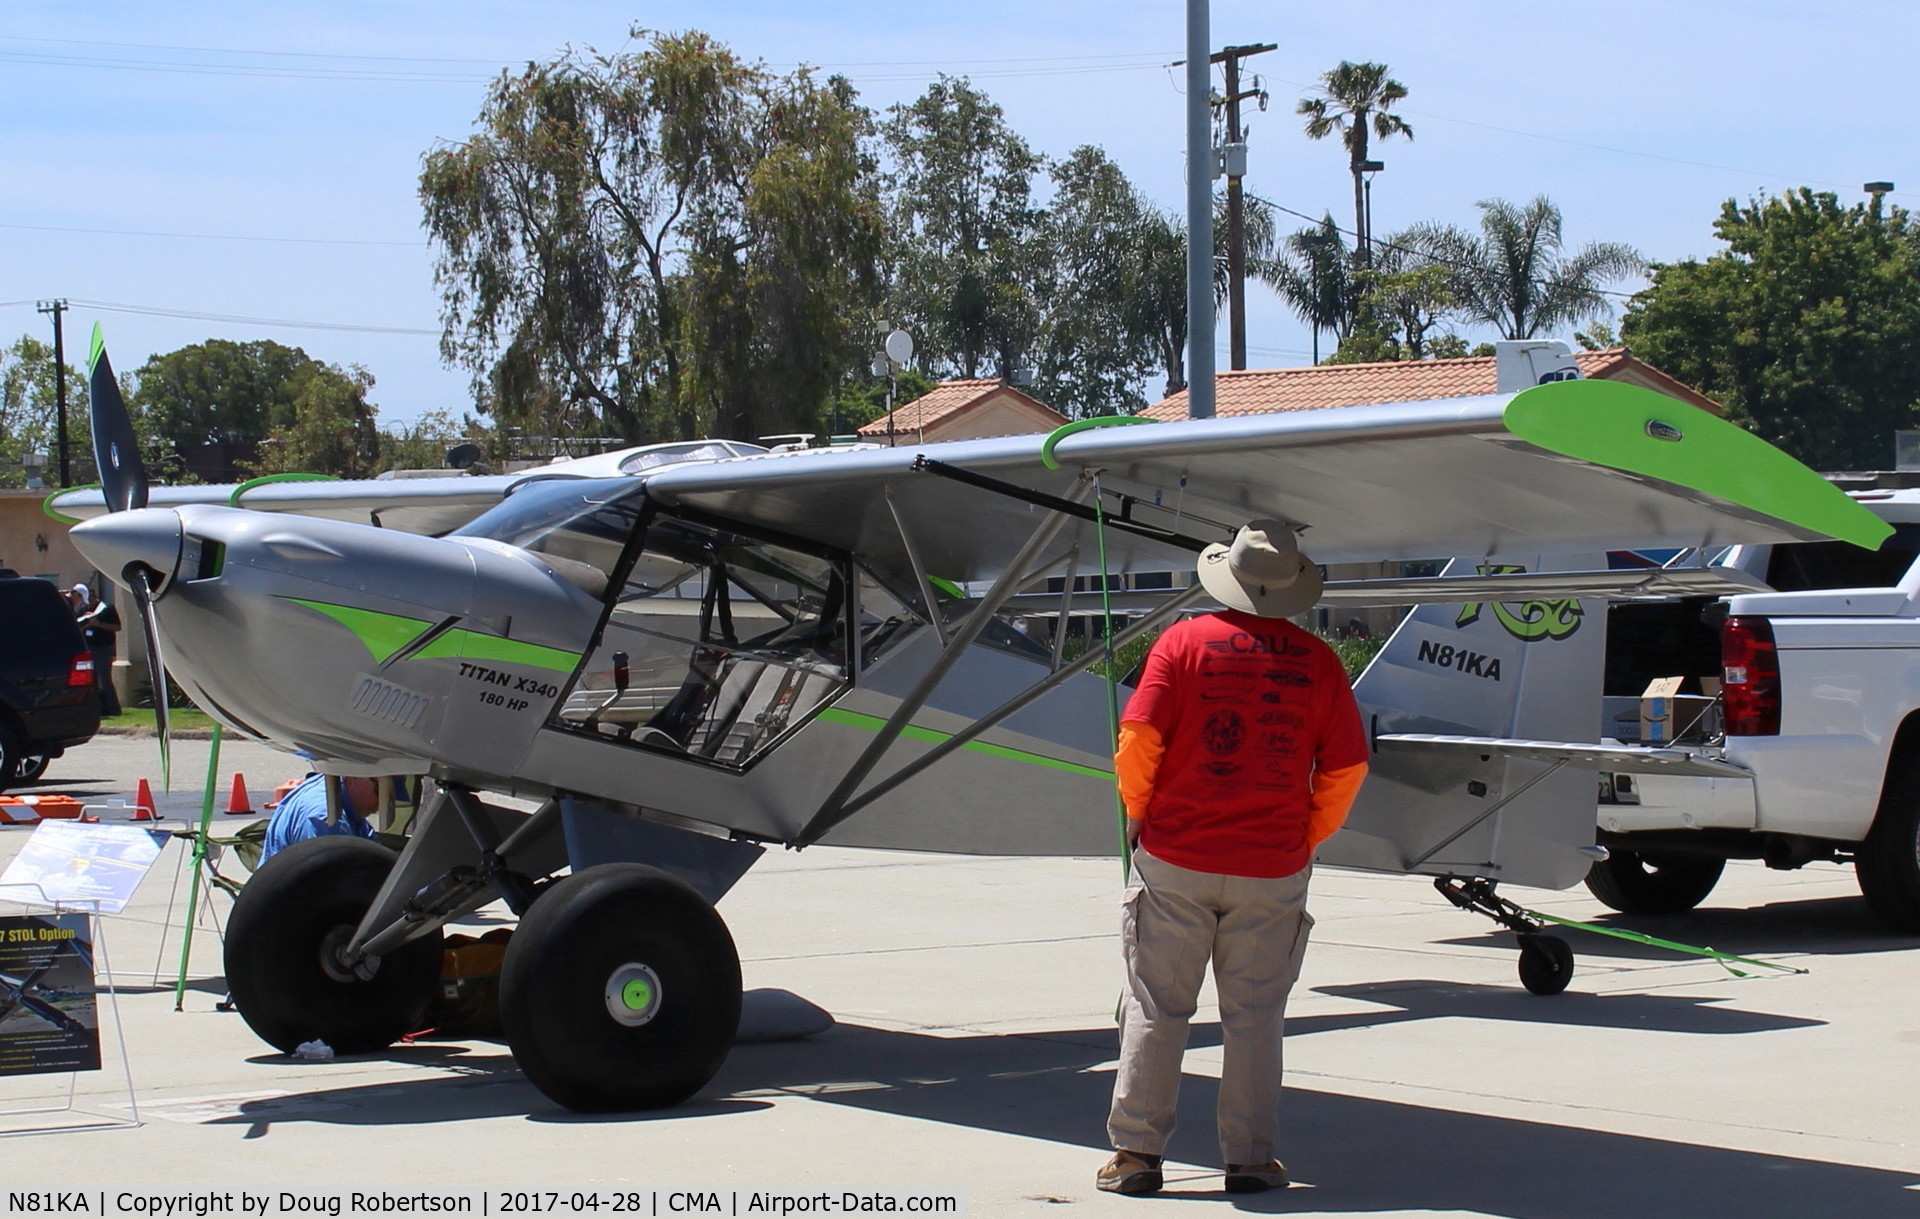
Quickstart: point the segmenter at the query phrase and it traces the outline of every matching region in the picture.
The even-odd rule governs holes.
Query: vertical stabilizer
[[[1604,601],[1534,600],[1419,606],[1406,618],[1355,686],[1370,737],[1399,733],[1573,742],[1593,740],[1600,700],[1605,636]],[[1370,775],[1346,827],[1321,850],[1322,861],[1343,866],[1457,876],[1479,876],[1553,888],[1567,887],[1582,878],[1591,859],[1578,851],[1593,844],[1596,782],[1593,768],[1521,759],[1490,757],[1472,752],[1400,752],[1376,745]],[[1447,575],[1502,574],[1605,567],[1603,555],[1454,559]]]

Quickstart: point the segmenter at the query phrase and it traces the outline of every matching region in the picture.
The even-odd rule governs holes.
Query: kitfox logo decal
[[[1491,611],[1496,621],[1514,638],[1530,643],[1545,639],[1562,640],[1574,634],[1582,623],[1583,611],[1578,599],[1536,600],[1513,603],[1491,603]],[[1479,620],[1486,603],[1463,604],[1454,624],[1456,628],[1465,627]],[[1482,565],[1477,569],[1480,576],[1521,574],[1526,568],[1516,565]],[[1422,659],[1426,659],[1423,646]]]

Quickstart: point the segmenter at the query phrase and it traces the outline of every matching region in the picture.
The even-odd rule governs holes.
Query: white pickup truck
[[[1869,907],[1894,931],[1920,935],[1920,563],[1920,490],[1858,492],[1855,497],[1896,529],[1877,552],[1837,541],[1734,548],[1721,562],[1764,580],[1775,591],[1730,597],[1614,605],[1609,616],[1602,736],[1629,740],[1638,731],[1639,695],[1656,676],[1716,677],[1724,682],[1720,701],[1675,739],[1750,772],[1750,777],[1602,776],[1597,837],[1611,857],[1594,865],[1586,883],[1599,900],[1625,913],[1673,913],[1690,909],[1710,894],[1728,858],[1761,859],[1771,868],[1794,869],[1815,861],[1852,862]]]

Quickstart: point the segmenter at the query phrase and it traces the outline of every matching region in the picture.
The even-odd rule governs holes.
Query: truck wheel
[[[1592,895],[1608,907],[1623,913],[1641,915],[1675,914],[1693,909],[1711,893],[1724,871],[1724,860],[1704,857],[1642,854],[1623,850],[1613,850],[1608,859],[1593,864],[1584,882]]]
[[[18,737],[5,722],[0,722],[0,791],[3,791],[18,781],[19,769],[22,759]]]
[[[1856,852],[1855,863],[1857,881],[1870,908],[1890,929],[1902,934],[1920,934],[1920,760],[1909,760],[1887,786],[1870,832]]]
[[[268,860],[241,890],[229,922],[224,964],[234,1005],[257,1036],[286,1053],[307,1040],[323,1040],[339,1055],[381,1050],[402,1035],[421,1028],[440,973],[443,937],[437,929],[377,959],[368,977],[341,964],[334,953],[343,948],[381,888],[397,856],[378,842],[334,834],[295,843]]]
[[[558,883],[534,902],[509,943],[501,974],[501,1019],[510,1047],[525,1076],[547,1097],[577,1112],[606,1112],[661,1108],[684,1102],[712,1079],[727,1056],[740,1019],[742,988],[737,952],[725,924],[707,901],[682,881],[660,870],[629,862],[590,866]]]

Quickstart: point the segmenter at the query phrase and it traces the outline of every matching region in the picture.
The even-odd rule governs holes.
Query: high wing
[[[677,463],[710,461],[767,451],[760,446],[741,442],[696,440],[650,444],[582,458],[559,461],[510,474],[343,480],[311,475],[277,475],[237,484],[209,484],[149,488],[147,502],[154,507],[213,504],[270,512],[291,513],[438,537],[460,527],[494,506],[516,486],[537,479],[636,476]],[[71,523],[99,516],[107,510],[103,492],[97,487],[66,490],[48,498],[47,511]]]
[[[1092,430],[1065,437],[1043,459],[1041,437],[1025,436],[855,452],[824,450],[669,469],[651,476],[648,495],[676,506],[853,551],[877,565],[955,582],[988,580],[1008,566],[1048,509],[1070,499],[1089,504],[1097,480],[1109,573],[1182,570],[1203,544],[1227,540],[1248,519],[1269,517],[1292,523],[1307,554],[1320,563],[1523,553],[1601,552],[1619,548],[1689,547],[1838,537],[1875,547],[1890,528],[1817,476],[1750,434],[1705,412],[1649,391],[1605,381],[1566,381],[1501,395]],[[1049,553],[1083,572],[1102,570],[1098,548],[1084,530]]]
[[[459,527],[500,502],[510,488],[528,476],[519,474],[409,479],[258,481],[245,483],[151,487],[148,505],[165,508],[211,503],[271,512],[293,513],[353,523],[380,526],[423,535],[439,535]],[[47,510],[71,521],[91,519],[107,511],[103,496],[98,488],[77,488],[50,497]]]

